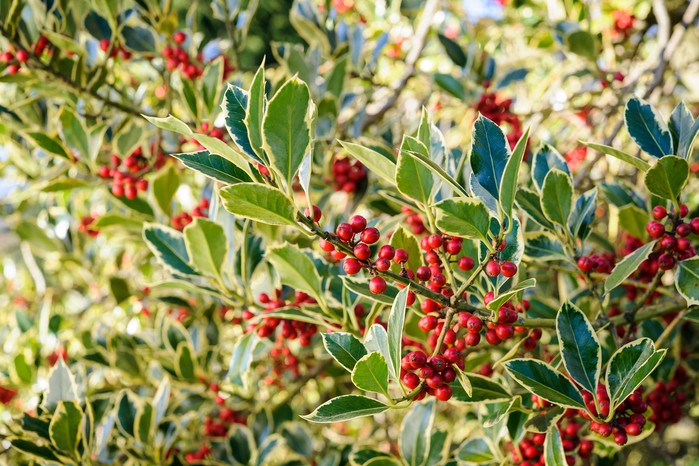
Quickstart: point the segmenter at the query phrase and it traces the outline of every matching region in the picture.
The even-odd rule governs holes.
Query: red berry
[[[687,216],[689,212],[688,208],[685,204],[681,204],[679,210],[679,214],[680,218],[683,218]]]
[[[359,215],[355,215],[351,217],[349,222],[352,228],[355,233],[360,233],[365,230],[367,224],[367,220],[363,216]]]
[[[665,234],[665,227],[660,223],[656,221],[649,221],[646,226],[646,230],[652,239],[657,239],[661,237]]]
[[[512,326],[505,323],[501,323],[496,325],[495,332],[497,336],[500,340],[506,340],[512,337],[514,333]]]
[[[494,297],[494,292],[490,291],[484,295],[483,301],[486,306],[491,302],[493,301]]]
[[[382,245],[378,252],[378,257],[380,258],[389,260],[393,259],[393,258],[395,254],[395,250],[392,246],[388,245]]]
[[[345,258],[343,265],[343,269],[346,273],[350,275],[357,274],[361,269],[361,264],[356,260],[351,258],[347,258],[346,260]]]
[[[473,269],[475,264],[474,260],[470,257],[466,256],[464,256],[459,259],[458,264],[457,264],[460,270],[465,271],[469,271]]]
[[[379,258],[374,262],[374,266],[375,266],[377,270],[384,272],[389,270],[391,266],[391,264],[389,260],[381,258]]]
[[[464,338],[465,342],[468,346],[475,346],[479,344],[481,338],[480,333],[471,331],[470,332],[466,334]]]
[[[418,323],[418,327],[423,331],[428,332],[434,329],[437,325],[438,318],[432,315],[426,315],[421,318]]]
[[[149,184],[148,180],[141,178],[136,183],[136,189],[139,191],[143,192],[147,191]]]
[[[428,241],[431,248],[436,249],[442,246],[443,242],[443,240],[441,236],[437,235],[430,235]]]
[[[622,446],[626,444],[628,439],[626,432],[621,430],[617,432],[616,432],[613,437],[614,441],[617,445]]]
[[[420,306],[422,311],[427,314],[433,312],[437,312],[439,308],[436,302],[431,299],[426,299],[422,301],[421,306]]]
[[[335,249],[334,245],[328,241],[323,239],[319,239],[319,245],[322,250],[326,252],[333,252]]]
[[[25,63],[28,59],[28,54],[26,50],[22,49],[18,50],[15,56],[18,62],[23,63]]]
[[[503,276],[507,278],[511,278],[513,276],[517,273],[517,265],[510,261],[506,261],[501,265],[500,270]]]
[[[500,266],[497,261],[493,260],[490,260],[486,266],[485,270],[487,275],[491,277],[495,277],[499,275],[501,270]]]
[[[379,230],[373,227],[370,227],[363,230],[360,237],[362,242],[369,244],[373,244],[379,240],[380,234]]]
[[[665,207],[659,205],[654,207],[652,211],[653,217],[657,220],[661,220],[667,216],[667,211]]]
[[[173,39],[175,43],[180,44],[184,43],[186,39],[186,35],[181,31],[178,31],[173,34]]]
[[[386,290],[387,286],[385,281],[382,277],[374,276],[370,281],[369,285],[370,291],[374,294],[381,294]]]
[[[420,383],[420,379],[415,373],[409,372],[402,377],[402,381],[405,386],[411,389],[412,389],[416,388]]]
[[[488,329],[485,334],[485,337],[489,344],[493,345],[497,345],[501,343],[501,339],[498,336],[495,330],[492,329]]]
[[[371,251],[368,245],[361,243],[359,243],[354,247],[353,252],[355,256],[356,257],[361,260],[367,260],[371,255]]]
[[[462,245],[461,241],[455,240],[451,240],[445,243],[445,248],[446,252],[452,255],[456,255],[460,253],[462,248]]]
[[[318,206],[314,205],[312,206],[313,210],[313,218],[312,218],[314,222],[318,222],[321,218],[322,216],[322,212]],[[310,218],[310,211],[307,207],[304,212],[304,215],[308,218]]]
[[[427,386],[433,389],[437,389],[443,385],[443,381],[442,377],[438,374],[433,374],[432,376],[425,379]]]
[[[466,328],[471,332],[475,332],[476,333],[480,332],[483,326],[483,322],[482,321],[479,317],[475,316],[471,316],[468,320],[466,324]]]
[[[594,267],[594,262],[590,257],[586,256],[582,256],[578,259],[577,264],[581,271],[585,273],[588,273],[592,271]]]
[[[689,225],[690,224],[684,224],[684,223],[677,226],[676,231],[677,235],[681,237],[685,237],[692,233],[694,228]]]
[[[641,433],[642,429],[641,425],[632,422],[628,424],[625,428],[625,430],[628,435],[635,436],[639,435]]]
[[[431,271],[429,267],[425,266],[419,266],[415,274],[418,279],[419,280],[424,282],[429,280],[431,276]]]
[[[671,254],[667,253],[663,253],[658,259],[658,264],[660,269],[664,270],[668,270],[674,267],[674,266],[676,262],[674,258]]]
[[[353,229],[350,224],[346,223],[340,223],[335,231],[337,235],[341,240],[346,242],[351,240],[354,235]]]
[[[335,250],[330,253],[331,257],[335,259],[336,260],[341,260],[345,258],[346,256],[346,254],[340,251],[336,250]]]
[[[413,351],[407,355],[409,361],[413,369],[418,369],[424,366],[427,362],[427,357],[424,352],[420,351]]]
[[[444,385],[439,387],[435,390],[435,396],[438,400],[443,401],[447,401],[451,398],[452,394],[452,388],[448,385]]]
[[[397,249],[395,250],[394,261],[397,263],[404,263],[408,261],[408,254],[406,250],[402,249]]]
[[[699,235],[699,217],[696,217],[691,220],[690,224],[692,232],[696,235]]]

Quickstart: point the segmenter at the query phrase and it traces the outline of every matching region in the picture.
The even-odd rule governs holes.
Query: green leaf
[[[212,179],[228,184],[235,184],[241,182],[248,182],[252,181],[248,174],[226,159],[218,155],[212,154],[207,150],[203,150],[196,152],[175,154],[171,155],[181,161],[186,167],[199,172]]]
[[[388,320],[387,330],[388,338],[388,343],[390,354],[390,359],[386,361],[392,368],[391,374],[394,380],[398,380],[400,373],[400,368],[402,344],[403,332],[406,314],[406,305],[410,288],[408,285],[398,293],[392,305]]]
[[[396,172],[396,164],[392,161],[382,154],[369,148],[354,143],[339,141],[342,147],[353,157],[360,161],[371,173],[375,174],[391,184],[395,184]]]
[[[467,440],[460,446],[455,455],[458,460],[468,463],[482,464],[494,462],[496,458],[487,440],[482,437],[472,437]]]
[[[147,400],[137,412],[134,425],[135,425],[135,433],[136,439],[145,444],[147,444],[151,440],[154,422],[154,417],[153,406]]]
[[[320,423],[324,423],[339,422],[357,418],[382,413],[390,407],[375,399],[360,395],[344,395],[332,399],[324,403],[311,413],[301,417],[311,422]]]
[[[680,262],[679,262],[677,270],[675,274],[675,284],[677,291],[686,299],[688,306],[699,305],[699,258],[691,258]]]
[[[283,282],[298,291],[304,291],[308,293],[320,302],[324,302],[323,291],[321,285],[321,280],[317,270],[311,258],[299,250],[297,246],[286,243],[284,245],[270,248],[265,255],[281,278]]]
[[[585,314],[571,302],[565,302],[559,310],[556,319],[556,329],[564,365],[569,375],[586,390],[594,394],[598,384],[601,371],[602,355],[601,347],[594,329]]]
[[[566,410],[559,406],[551,406],[540,412],[525,422],[525,428],[529,431],[540,433],[545,433],[560,420]]]
[[[381,393],[388,396],[388,367],[385,359],[379,352],[373,352],[364,356],[358,361],[352,370],[351,379],[355,386],[360,389],[366,391]]]
[[[535,191],[524,188],[519,188],[516,194],[516,202],[519,207],[526,212],[530,219],[542,226],[548,229],[553,229],[553,225],[549,219],[545,216],[541,206],[540,195]]]
[[[641,338],[625,345],[616,351],[611,357],[608,364],[606,374],[607,389],[610,397],[612,413],[653,371],[660,363],[665,356],[666,350],[655,350],[652,340],[648,338]]]
[[[124,39],[124,45],[131,50],[137,52],[153,52],[155,49],[155,39],[151,30],[141,27],[124,26],[121,32]]]
[[[388,335],[384,327],[378,324],[372,324],[368,331],[366,333],[364,344],[365,347],[368,352],[378,352],[383,356],[385,361],[391,361],[391,353],[389,348]],[[392,376],[393,369],[392,366],[388,366]]]
[[[55,453],[53,449],[49,447],[39,445],[34,441],[17,438],[8,438],[13,448],[32,457],[39,458],[37,459],[52,461],[58,464],[64,463]]]
[[[173,132],[187,136],[191,136],[193,132],[186,123],[171,115],[167,117],[163,118],[146,116],[144,114],[144,118],[157,127]]]
[[[470,162],[473,173],[479,184],[495,199],[499,200],[501,182],[510,154],[509,144],[502,130],[493,122],[480,114],[474,123],[472,135],[473,144]]]
[[[19,382],[26,384],[31,384],[33,377],[33,372],[31,367],[27,362],[26,357],[24,353],[19,353],[14,357],[13,361],[12,368],[14,375]]]
[[[433,76],[436,84],[447,92],[452,95],[458,99],[463,100],[467,97],[465,91],[463,84],[457,79],[453,76],[449,74],[439,73],[435,73]]]
[[[567,227],[569,217],[572,209],[573,189],[572,182],[569,176],[562,171],[557,169],[553,169],[547,174],[543,184],[542,190],[541,205],[545,216],[551,221],[565,228]]]
[[[92,227],[98,230],[103,230],[118,226],[125,228],[125,229],[141,231],[143,226],[143,221],[136,218],[114,213],[110,213],[99,217],[93,222]]]
[[[334,332],[332,333],[323,333],[322,336],[324,346],[328,353],[341,365],[346,369],[351,372],[358,361],[367,355],[367,351],[362,342],[353,335],[349,333],[341,332]]]
[[[80,437],[83,421],[83,414],[78,404],[74,401],[60,401],[51,419],[49,430],[51,441],[56,448],[75,458],[77,447]]]
[[[140,144],[144,134],[144,130],[141,125],[135,123],[135,120],[131,120],[120,132],[116,138],[114,145],[115,144],[118,154],[124,154],[122,155],[131,154]]]
[[[679,148],[677,155],[685,158],[689,158],[692,153],[694,142],[699,131],[699,119],[696,119],[693,124],[689,130],[684,132],[680,135]]]
[[[436,223],[438,228],[442,231],[447,234],[469,239],[479,240],[488,243],[488,236],[490,221],[490,215],[486,206],[480,201],[473,199],[447,199],[436,204],[437,212]]]
[[[417,160],[415,156],[410,155],[409,151],[421,154],[424,158],[429,158],[429,153],[427,147],[415,138],[409,136],[405,136],[402,143],[398,157],[395,175],[395,182],[399,191],[406,196],[424,205],[428,205],[431,200],[434,181],[432,170]]]
[[[453,399],[460,402],[469,403],[484,403],[508,401],[513,397],[501,384],[492,379],[475,374],[469,373],[465,375],[470,383],[471,387],[471,395],[468,394],[459,381],[452,382],[451,385],[453,392]]]
[[[512,297],[526,289],[536,287],[536,278],[529,278],[519,283],[506,291],[498,294],[487,306],[487,308],[496,312],[503,304],[513,298]]]
[[[123,391],[115,404],[116,410],[116,414],[118,428],[126,434],[135,438],[135,420],[138,413],[137,402],[136,397],[129,391]]]
[[[440,33],[438,33],[438,38],[440,42],[444,48],[449,58],[458,66],[463,68],[467,63],[467,57],[461,46],[451,39]]]
[[[233,424],[231,427],[231,431],[229,434],[229,443],[232,458],[237,462],[236,464],[249,465],[255,451],[255,443],[252,432],[245,426],[238,424]]]
[[[650,169],[650,165],[646,161],[610,146],[583,141],[579,142],[590,148],[598,151],[604,154],[612,156],[622,161],[631,165],[644,173]]]
[[[172,164],[168,164],[164,169],[160,170],[152,180],[152,191],[159,207],[166,215],[170,215],[172,197],[173,197],[180,185],[180,178],[178,172]]]
[[[195,368],[196,364],[191,351],[187,342],[183,342],[178,345],[176,353],[176,363],[175,368],[179,377],[186,380],[195,380]]]
[[[554,404],[572,408],[585,409],[585,405],[581,394],[567,377],[560,373],[544,362],[531,359],[514,359],[503,363],[509,374],[521,385],[530,392]]]
[[[572,235],[584,242],[591,232],[591,226],[594,219],[597,206],[597,188],[593,188],[579,196],[570,215],[568,223],[568,227]]]
[[[644,182],[648,190],[653,194],[662,198],[675,201],[678,197],[687,182],[689,175],[689,166],[687,160],[674,156],[666,156],[659,160],[645,175]]]
[[[342,282],[347,289],[369,300],[384,304],[391,305],[393,302],[397,293],[396,289],[390,286],[388,286],[386,291],[381,294],[374,294],[370,291],[367,279],[354,279],[346,275],[341,277]]]
[[[598,58],[597,43],[594,36],[585,30],[576,30],[566,36],[566,43],[571,52],[594,61]]]
[[[691,113],[684,102],[680,102],[675,107],[672,112],[668,121],[668,128],[670,132],[673,144],[674,154],[682,158],[688,158],[687,152],[683,152],[681,144],[682,138],[686,139],[691,132],[695,122]]]
[[[88,132],[81,119],[69,108],[64,106],[59,115],[59,131],[65,144],[72,152],[77,152],[78,158],[89,159],[90,151],[90,146]]]
[[[529,232],[525,233],[525,255],[540,262],[549,261],[565,260],[567,256],[562,244],[551,232],[536,231],[538,232]]]
[[[399,439],[399,450],[406,463],[410,466],[423,466],[428,464],[428,459],[430,451],[432,429],[435,415],[435,402],[433,398],[427,401],[419,403],[415,403],[409,413],[405,416],[401,425],[401,433]]]
[[[50,153],[66,159],[70,159],[70,157],[60,141],[44,133],[36,132],[29,132],[25,134],[33,140],[37,146]]]
[[[143,229],[143,236],[148,247],[157,259],[174,272],[189,275],[197,275],[197,273],[190,264],[190,258],[187,252],[184,238],[182,233],[171,228],[156,224],[146,223]]]
[[[610,275],[609,274],[605,280],[604,287],[604,293],[607,294],[620,285],[632,274],[637,271],[641,263],[645,261],[653,251],[656,241],[652,241],[642,246],[631,253],[618,262]]]
[[[224,113],[224,117],[225,126],[231,138],[241,151],[253,157],[257,158],[256,152],[252,148],[248,133],[248,129],[245,122],[247,116],[246,114],[248,103],[248,94],[245,90],[229,84],[224,94],[224,98],[221,107]]]
[[[502,182],[500,189],[500,204],[507,218],[512,218],[512,211],[517,190],[517,182],[522,160],[526,151],[529,133],[529,128],[527,128],[515,146],[511,156],[508,160],[503,173]]]
[[[183,231],[186,248],[188,254],[194,267],[200,272],[221,279],[221,268],[228,254],[228,242],[223,227],[216,223],[203,218],[195,218],[193,222],[186,226]]]
[[[221,91],[224,80],[224,67],[223,56],[220,55],[207,64],[199,81],[204,105],[207,111],[211,114],[220,98]]]
[[[627,102],[624,113],[626,126],[631,137],[643,151],[655,157],[660,158],[673,153],[672,148],[672,139],[668,127],[660,115],[654,107],[648,103],[637,98],[632,98]]]
[[[546,466],[567,466],[566,455],[563,446],[560,432],[557,426],[554,425],[548,433],[547,433],[544,444],[544,457]]]
[[[44,398],[43,405],[49,412],[53,412],[61,401],[78,401],[77,388],[73,376],[66,365],[62,358],[59,358],[56,364],[51,370],[49,375],[48,388]]]
[[[571,176],[570,170],[565,159],[556,149],[546,143],[534,155],[532,159],[532,166],[531,171],[534,184],[539,191],[542,189],[546,175],[553,169],[558,169]]]
[[[224,208],[233,214],[271,225],[291,225],[296,226],[294,207],[289,199],[278,189],[257,183],[240,183],[220,190],[220,194]]]
[[[250,332],[239,337],[235,343],[231,357],[228,371],[226,378],[231,384],[247,389],[247,374],[253,359],[254,351],[258,341],[256,332]]]
[[[307,85],[295,77],[285,83],[277,92],[269,102],[263,123],[263,130],[264,146],[271,159],[272,164],[277,168],[290,187],[294,177],[309,147],[311,139],[309,110],[310,102],[310,95]]]
[[[619,208],[619,222],[621,227],[633,236],[640,238],[644,237],[646,234],[645,228],[650,218],[650,216],[648,212],[634,204],[629,204]]]
[[[262,130],[266,104],[265,87],[265,81],[264,60],[253,78],[249,91],[246,112],[244,123],[247,129],[249,143],[260,161],[264,160],[263,139],[263,135]]]

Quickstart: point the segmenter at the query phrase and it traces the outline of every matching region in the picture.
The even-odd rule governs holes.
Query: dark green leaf
[[[561,307],[556,318],[556,329],[564,365],[568,373],[578,384],[591,393],[595,393],[600,377],[602,361],[602,351],[595,331],[585,314],[571,302],[565,302]]]
[[[421,154],[424,158],[429,158],[429,153],[427,147],[415,138],[406,135],[403,140],[397,162],[395,174],[395,183],[401,193],[410,198],[424,205],[428,205],[431,200],[434,181],[432,170],[418,161],[408,152],[413,152]]]
[[[342,332],[335,332],[331,333],[322,333],[323,343],[328,353],[341,365],[351,372],[359,360],[367,354],[367,351],[363,344],[353,334]]]
[[[585,405],[582,396],[568,378],[544,362],[531,359],[514,359],[504,363],[504,365],[510,375],[521,385],[532,393],[554,404],[567,407],[584,409]]]
[[[591,226],[594,219],[597,206],[597,188],[593,188],[579,196],[576,202],[569,218],[568,225],[571,234],[584,242],[591,232]]]
[[[465,53],[461,47],[456,42],[451,39],[440,33],[439,32],[438,37],[440,42],[445,49],[448,56],[457,66],[462,67],[466,65],[467,61],[467,57]]]
[[[248,94],[245,90],[229,84],[224,94],[224,98],[221,106],[225,116],[225,126],[231,138],[238,148],[251,157],[257,158],[256,152],[252,148],[248,133],[248,129],[245,122],[247,116],[246,111],[248,105]]]
[[[471,395],[467,394],[459,381],[456,381],[450,384],[452,388],[454,400],[466,403],[471,403],[509,401],[512,396],[501,384],[492,379],[475,374],[465,374],[471,385]]]
[[[592,34],[584,30],[576,30],[566,36],[566,42],[571,52],[594,61],[598,56],[596,39]]]
[[[666,350],[655,350],[652,340],[648,338],[641,338],[623,346],[613,354],[608,363],[606,375],[607,387],[611,402],[611,412],[631,394],[653,371],[660,363],[665,356]]]
[[[207,150],[204,150],[196,152],[175,154],[171,155],[181,161],[184,165],[213,179],[228,184],[233,184],[241,182],[250,182],[251,178],[242,170],[226,159],[218,155],[212,154]]]
[[[60,401],[52,417],[49,429],[51,441],[55,447],[72,457],[75,454],[80,437],[83,420],[83,412],[75,401]]]
[[[365,416],[369,416],[386,411],[389,407],[380,401],[360,395],[344,395],[332,399],[323,404],[311,413],[302,417],[310,422],[321,423],[339,422]]]
[[[504,171],[500,188],[500,203],[504,213],[509,219],[512,215],[512,211],[517,190],[517,184],[520,167],[527,147],[529,132],[529,128],[527,128],[518,141],[507,163]]]
[[[455,455],[458,460],[468,463],[482,464],[486,463],[490,463],[495,460],[495,456],[492,451],[487,440],[482,437],[472,437],[467,440],[460,446]]]
[[[527,430],[539,433],[545,433],[554,425],[558,422],[565,412],[565,409],[559,406],[552,406],[537,414],[530,419],[526,421],[525,426]]]
[[[637,98],[632,98],[627,102],[625,110],[625,121],[628,132],[637,145],[645,152],[655,157],[659,158],[673,153],[671,136],[667,126],[657,111],[653,106],[646,102]]]
[[[525,233],[525,255],[537,261],[548,261],[565,260],[567,256],[562,243],[552,234],[548,232],[533,232],[529,233]]]
[[[464,238],[479,240],[488,243],[488,234],[490,222],[490,216],[487,208],[482,202],[472,199],[459,199],[447,199],[441,202],[436,205],[437,211],[436,223],[439,229],[445,233]]]
[[[502,130],[493,122],[481,114],[474,123],[472,137],[473,142],[470,162],[473,174],[482,188],[497,200],[499,196],[502,177],[510,154],[509,144]]]
[[[567,227],[569,217],[572,209],[573,191],[572,181],[568,175],[562,171],[557,169],[553,169],[547,174],[542,187],[542,209],[545,216],[551,221],[565,228]]]
[[[190,259],[186,247],[184,238],[182,233],[171,228],[155,224],[144,224],[143,235],[147,245],[157,259],[169,268],[174,272],[189,275],[197,275],[197,273],[190,264]]]

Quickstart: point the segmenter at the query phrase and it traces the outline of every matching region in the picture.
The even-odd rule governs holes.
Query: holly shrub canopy
[[[8,464],[143,465],[519,465],[664,464],[696,461],[699,278],[698,120],[699,1],[465,0],[384,0],[206,1],[132,0],[76,1],[0,0],[0,164],[2,273],[0,277],[0,460]]]

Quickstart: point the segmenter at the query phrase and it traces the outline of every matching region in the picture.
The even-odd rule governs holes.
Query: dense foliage
[[[0,189],[2,193],[0,327],[0,460],[12,464],[238,464],[247,465],[666,464],[698,458],[697,392],[699,301],[699,205],[697,171],[699,1],[402,1],[334,0],[184,2],[163,0],[48,1],[0,0]]]

